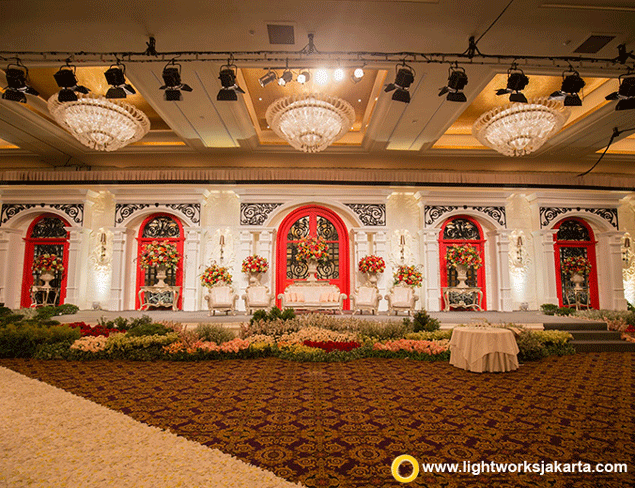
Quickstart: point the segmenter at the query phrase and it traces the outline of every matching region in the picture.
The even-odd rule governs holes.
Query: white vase
[[[249,272],[249,283],[250,285],[255,286],[260,285],[260,277],[261,273],[259,272]]]
[[[168,286],[164,281],[167,275],[167,270],[166,266],[162,265],[158,265],[156,269],[157,269],[156,276],[157,282],[156,280],[155,286],[160,287],[164,287]]]
[[[368,272],[367,275],[367,280],[372,286],[376,286],[378,281],[378,273],[374,272]]]
[[[582,285],[585,281],[584,276],[578,273],[573,273],[570,279],[571,281],[574,285],[574,290],[577,291],[582,290],[584,289]]]
[[[457,277],[458,281],[457,288],[467,288],[468,286],[466,282],[467,278],[467,273],[468,269],[467,266],[463,265],[456,265]]]
[[[317,274],[318,261],[313,259],[309,259],[307,262],[308,270],[308,276],[307,281],[312,282],[313,282],[317,281],[316,272]]]
[[[40,272],[39,278],[43,281],[43,285],[42,286],[46,288],[50,288],[51,287],[50,283],[55,277],[53,273],[47,270]]]

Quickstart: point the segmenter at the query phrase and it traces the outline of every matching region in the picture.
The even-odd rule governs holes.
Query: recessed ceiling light
[[[358,103],[359,101],[361,104],[362,100],[363,99],[358,99]]]
[[[333,77],[334,81],[339,82],[343,80],[344,78],[344,73],[343,69],[339,68],[337,68],[333,73]]]
[[[315,73],[315,82],[319,85],[324,85],[328,83],[328,74],[326,70],[324,69],[318,69]]]

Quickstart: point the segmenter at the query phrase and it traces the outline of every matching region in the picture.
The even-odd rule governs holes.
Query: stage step
[[[580,341],[621,341],[621,333],[617,331],[601,330],[569,330],[575,340]]]
[[[583,341],[575,340],[569,341],[575,348],[577,352],[635,352],[635,343],[629,342],[622,340],[611,340],[595,341],[587,340]]]
[[[635,352],[635,343],[628,342],[621,339],[621,333],[616,331],[609,331],[606,323],[602,322],[577,321],[574,320],[561,323],[544,324],[544,330],[561,330],[569,332],[574,338],[570,342],[578,352]]]
[[[574,321],[569,321],[571,322],[551,323],[544,323],[543,325],[545,330],[556,330],[577,331],[607,331],[607,324],[604,322]]]

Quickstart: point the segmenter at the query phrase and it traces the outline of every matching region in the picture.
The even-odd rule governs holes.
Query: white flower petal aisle
[[[39,381],[31,379],[4,368],[0,368],[0,488],[37,487],[74,488],[113,487],[156,488],[195,487],[218,488],[230,487],[287,488],[303,486],[283,480],[269,472],[243,462],[221,452],[190,441],[166,431],[140,423],[124,415]]]

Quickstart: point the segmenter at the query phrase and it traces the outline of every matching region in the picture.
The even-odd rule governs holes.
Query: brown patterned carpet
[[[474,374],[453,367],[446,363],[429,363],[404,360],[369,359],[343,363],[295,363],[272,358],[242,361],[170,362],[0,360],[0,365],[59,387],[126,414],[148,424],[161,427],[271,471],[281,477],[313,487],[460,487],[477,486],[500,487],[626,487],[635,485],[635,353],[584,353],[573,356],[553,357],[521,366],[518,371],[504,374]],[[396,483],[390,472],[391,461],[399,454],[410,454],[420,462],[549,462],[628,463],[628,474],[461,474],[423,473],[411,484]]]

